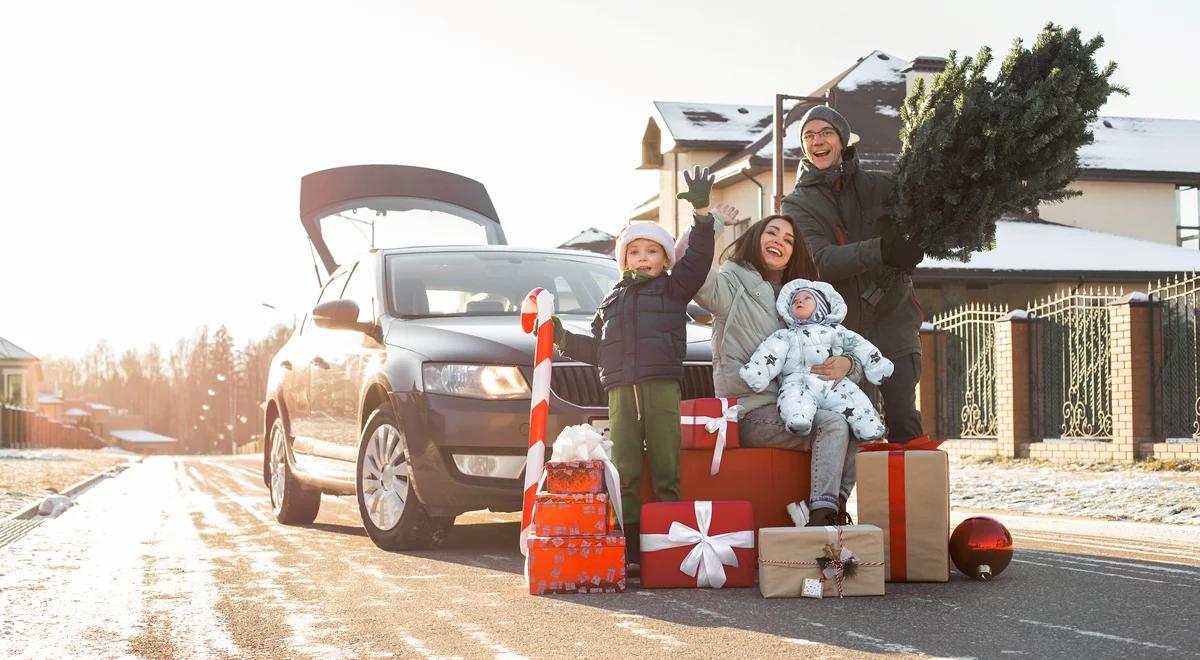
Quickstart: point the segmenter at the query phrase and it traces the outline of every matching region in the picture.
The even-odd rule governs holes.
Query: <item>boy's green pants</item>
[[[681,435],[679,408],[681,395],[679,382],[664,379],[647,381],[633,385],[618,386],[608,390],[610,434],[613,460],[620,474],[624,522],[637,525],[640,521],[640,486],[643,463],[643,442],[649,458],[649,469],[654,493],[657,501],[676,501],[680,500],[679,459]]]

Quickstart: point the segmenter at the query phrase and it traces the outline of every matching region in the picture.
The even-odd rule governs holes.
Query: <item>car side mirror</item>
[[[693,302],[688,304],[687,309],[687,315],[695,322],[705,325],[712,325],[714,316],[713,314],[699,305]]]
[[[314,323],[318,328],[340,330],[355,330],[367,333],[373,332],[373,324],[358,322],[360,307],[352,300],[340,299],[322,303],[313,308],[312,315]]]

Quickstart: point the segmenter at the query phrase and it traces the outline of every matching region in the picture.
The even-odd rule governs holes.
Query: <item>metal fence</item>
[[[996,305],[970,304],[936,316],[931,320],[943,334],[939,359],[937,394],[937,433],[940,437],[977,438],[996,438],[995,343],[995,322],[1006,313],[1005,308]]]
[[[1158,407],[1162,416],[1162,434],[1169,438],[1191,437],[1200,439],[1200,366],[1198,332],[1200,325],[1200,275],[1194,272],[1175,277],[1150,287],[1149,294],[1160,303],[1163,350],[1161,377],[1162,405]]]
[[[1111,373],[1109,347],[1109,305],[1123,296],[1121,290],[1064,292],[1031,306],[1029,311],[1039,319],[1040,381],[1035,400],[1041,407],[1042,438],[1111,439],[1112,431]]]

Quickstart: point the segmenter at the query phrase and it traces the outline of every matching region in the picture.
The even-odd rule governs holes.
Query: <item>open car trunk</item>
[[[367,249],[429,245],[505,245],[506,241],[498,216],[485,187],[477,181],[449,172],[419,167],[395,165],[358,165],[322,170],[302,177],[300,201],[301,221],[315,251],[328,275]]]

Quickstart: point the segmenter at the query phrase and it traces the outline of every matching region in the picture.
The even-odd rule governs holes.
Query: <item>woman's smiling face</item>
[[[790,222],[781,218],[777,218],[770,221],[764,229],[760,243],[762,260],[770,271],[782,271],[788,264],[792,255],[794,243],[794,230]]]

